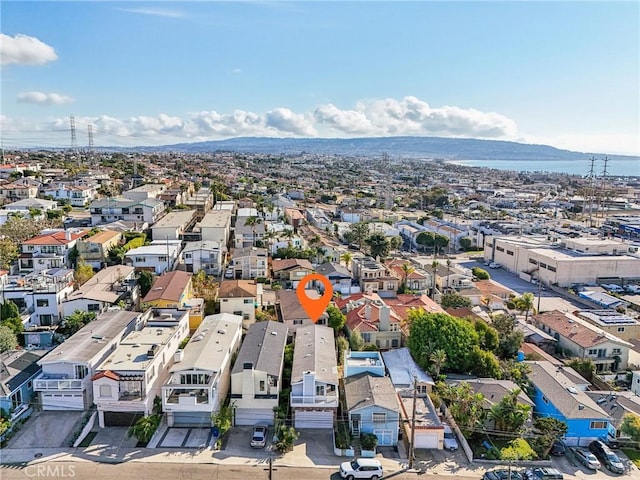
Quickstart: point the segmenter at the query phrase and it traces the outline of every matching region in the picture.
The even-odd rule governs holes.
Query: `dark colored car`
[[[566,450],[565,446],[562,442],[558,441],[553,444],[551,451],[550,450],[551,455],[557,456],[561,456],[566,454]]]
[[[621,474],[625,472],[624,466],[617,455],[606,445],[602,442],[597,440],[589,443],[589,449],[600,461],[605,467],[612,472]]]
[[[564,475],[560,471],[554,468],[541,467],[537,467],[530,470],[527,470],[525,474],[527,480],[564,480]]]
[[[483,480],[509,480],[509,469],[497,469],[495,470],[488,471],[483,475]],[[521,473],[513,469],[511,471],[511,480],[525,480]]]

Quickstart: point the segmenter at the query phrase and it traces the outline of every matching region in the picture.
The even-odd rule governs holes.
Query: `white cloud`
[[[176,10],[161,8],[119,8],[118,10],[129,13],[139,14],[151,16],[156,16],[168,18],[182,18],[186,16],[183,12]]]
[[[53,47],[36,38],[22,34],[17,34],[13,37],[0,33],[0,63],[3,65],[17,64],[26,65],[42,65],[48,62],[55,61],[58,57]]]
[[[242,69],[240,68],[235,68],[230,72],[234,74],[238,74],[242,73]]]
[[[20,103],[30,103],[43,106],[54,105],[59,105],[73,102],[75,100],[71,97],[53,92],[49,93],[34,91],[29,92],[23,92],[18,94],[17,101]]]
[[[320,105],[312,112],[297,112],[285,107],[278,107],[263,113],[240,110],[224,113],[213,110],[192,112],[177,116],[166,114],[152,116],[142,115],[119,119],[105,115],[81,118],[76,117],[77,130],[86,129],[87,124],[94,125],[95,142],[99,145],[154,145],[175,143],[187,141],[202,141],[245,136],[288,137],[347,137],[408,135],[515,139],[518,135],[516,124],[513,120],[496,113],[446,106],[432,109],[426,102],[414,97],[406,97],[400,100],[391,98],[358,102],[352,109],[342,109],[331,103]],[[68,117],[39,123],[31,130],[46,131],[60,131],[69,128]],[[61,143],[68,143],[65,134],[61,133]]]

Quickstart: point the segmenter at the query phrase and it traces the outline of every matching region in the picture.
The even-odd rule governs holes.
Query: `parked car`
[[[560,456],[565,455],[566,451],[565,445],[560,441],[554,442],[550,452],[550,454],[556,456]]]
[[[445,424],[444,427],[444,448],[448,450],[453,451],[458,450],[459,446],[455,435],[450,426]]]
[[[383,474],[383,469],[380,461],[373,459],[363,459],[355,459],[350,462],[345,462],[340,465],[340,476],[346,480],[362,479],[379,480]]]
[[[509,469],[497,469],[495,470],[487,471],[483,476],[483,480],[509,480]],[[513,469],[511,469],[510,476],[511,480],[524,480],[523,475],[519,472]]]
[[[225,271],[224,276],[224,278],[227,279],[233,279],[235,274],[233,268],[229,268]]]
[[[573,450],[575,459],[580,463],[586,467],[592,470],[597,470],[601,468],[601,464],[595,455],[589,451],[581,448],[577,448]]]
[[[525,476],[527,480],[564,480],[564,475],[560,471],[554,468],[538,467],[532,469],[525,472]]]
[[[251,442],[251,447],[256,448],[261,448],[265,447],[267,439],[267,435],[268,427],[266,424],[258,424],[253,427],[253,432]]]
[[[609,471],[616,473],[624,473],[624,466],[617,455],[606,445],[602,442],[597,440],[589,443],[589,449]]]
[[[497,269],[501,268],[501,265],[498,263],[493,262],[489,264],[489,268],[493,269]]]

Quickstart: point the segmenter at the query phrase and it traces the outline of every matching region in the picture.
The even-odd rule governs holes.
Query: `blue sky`
[[[218,2],[42,2],[5,0],[0,4],[2,41],[1,125],[3,146],[69,145],[69,114],[75,115],[79,145],[87,144],[86,125],[93,125],[96,145],[158,144],[247,136],[345,137],[407,135],[474,137],[540,143],[587,152],[640,154],[640,5],[637,1],[617,2],[356,2],[240,1]]]

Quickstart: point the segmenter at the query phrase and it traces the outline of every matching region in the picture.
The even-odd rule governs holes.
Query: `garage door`
[[[333,428],[333,411],[314,411],[302,410],[300,411],[295,411],[295,428],[298,429],[329,429]]]
[[[438,449],[438,435],[432,434],[420,434],[416,431],[415,442],[415,448],[426,449]]]
[[[204,427],[210,427],[212,422],[211,421],[211,414],[206,412],[174,412],[174,426],[181,426]]]
[[[42,393],[42,406],[43,410],[84,410],[83,399],[82,394],[52,394]]]
[[[265,423],[272,426],[274,416],[273,409],[257,409],[237,408],[235,411],[235,418],[234,425],[254,425],[257,423]]]
[[[393,445],[394,439],[392,430],[374,430],[373,433],[377,436],[378,440],[378,445],[385,446]]]
[[[105,427],[114,426],[121,426],[128,427],[132,425],[140,418],[144,416],[143,413],[123,412],[104,412]]]

